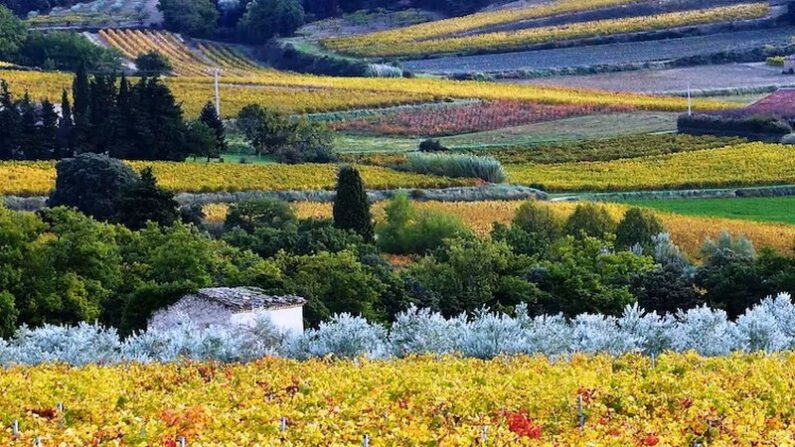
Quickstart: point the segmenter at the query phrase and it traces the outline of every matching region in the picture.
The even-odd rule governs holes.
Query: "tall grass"
[[[408,155],[406,162],[400,165],[400,169],[418,173],[432,174],[454,178],[478,178],[491,183],[501,183],[505,181],[506,175],[500,162],[492,157],[460,154],[460,155],[413,153]]]

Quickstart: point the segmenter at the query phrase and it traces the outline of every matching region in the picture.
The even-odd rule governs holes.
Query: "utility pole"
[[[219,83],[219,79],[218,81],[219,73],[219,69],[215,67],[214,74],[214,84],[215,104],[216,114],[220,117],[220,104]]]

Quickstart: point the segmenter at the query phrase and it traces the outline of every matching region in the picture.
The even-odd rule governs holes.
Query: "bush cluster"
[[[103,364],[126,362],[168,362],[183,359],[231,362],[248,361],[267,356],[281,356],[298,359],[317,357],[355,358],[362,356],[374,359],[429,354],[457,354],[467,357],[487,359],[502,355],[530,355],[539,354],[556,357],[580,353],[605,353],[613,355],[636,352],[654,356],[667,351],[681,352],[692,351],[705,356],[719,356],[737,352],[778,352],[795,348],[795,333],[792,329],[795,310],[789,295],[781,294],[769,297],[746,311],[734,321],[728,320],[724,311],[701,307],[672,314],[647,313],[637,306],[627,306],[619,317],[583,313],[569,320],[561,315],[530,316],[524,306],[518,306],[514,316],[481,310],[470,317],[463,314],[449,319],[429,310],[412,307],[398,315],[390,328],[347,314],[340,314],[301,335],[282,333],[264,316],[257,319],[253,325],[232,329],[220,327],[196,327],[187,317],[168,330],[147,330],[122,339],[115,330],[85,323],[74,326],[45,326],[34,329],[23,327],[9,340],[0,340],[0,365],[62,362],[70,365]]]
[[[494,158],[470,155],[456,155],[421,153],[411,153],[403,164],[399,165],[400,169],[413,172],[457,178],[462,177],[478,178],[491,183],[501,183],[505,181],[506,177],[500,162]]]

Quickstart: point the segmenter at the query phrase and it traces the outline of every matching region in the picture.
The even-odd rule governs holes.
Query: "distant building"
[[[206,327],[211,325],[226,326],[235,326],[252,325],[258,316],[264,314],[268,316],[276,327],[286,331],[298,333],[303,332],[303,306],[306,301],[302,298],[294,295],[280,296],[267,295],[262,289],[251,287],[221,287],[201,289],[194,294],[186,295],[170,306],[154,313],[149,322],[149,329],[171,329],[182,318],[186,316],[199,327]]]

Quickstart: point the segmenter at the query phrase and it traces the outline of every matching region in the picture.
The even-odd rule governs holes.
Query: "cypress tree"
[[[0,159],[5,160],[13,158],[16,151],[20,117],[18,111],[15,106],[8,84],[5,80],[0,80]]]
[[[74,125],[72,136],[72,140],[73,148],[78,151],[84,151],[89,149],[91,132],[90,125],[89,109],[91,100],[90,95],[90,86],[88,76],[84,65],[80,65],[73,80],[72,88],[73,106],[72,110]]]
[[[21,119],[19,129],[19,148],[22,158],[32,160],[41,159],[41,144],[39,137],[37,126],[37,117],[34,103],[32,102],[27,91],[17,105]]]
[[[212,102],[208,101],[200,112],[199,120],[212,129],[215,135],[216,141],[215,154],[207,154],[208,162],[212,155],[217,156],[226,151],[227,147],[224,124],[218,115],[216,110]]]
[[[113,135],[115,131],[116,105],[117,94],[116,87],[116,78],[112,75],[96,75],[92,80],[90,84],[90,95],[89,118],[91,133],[91,151],[99,153],[104,153],[110,150],[113,140]]]
[[[44,98],[41,103],[39,134],[40,150],[39,154],[41,159],[53,159],[56,151],[56,143],[58,128],[58,115],[52,102]]]
[[[135,121],[137,117],[134,105],[135,102],[129,81],[123,73],[119,83],[118,94],[116,98],[113,139],[110,149],[111,156],[122,159],[135,159],[136,134],[134,128]]]
[[[343,166],[339,171],[337,179],[336,194],[333,206],[333,218],[335,227],[342,229],[350,229],[362,236],[364,240],[369,242],[373,240],[373,224],[366,192],[359,172],[355,168],[348,166]]]
[[[72,155],[73,150],[72,139],[73,128],[74,124],[72,114],[72,110],[68,95],[65,89],[62,91],[61,106],[61,116],[58,122],[58,128],[56,138],[56,146],[54,156],[55,159],[59,159]]]

